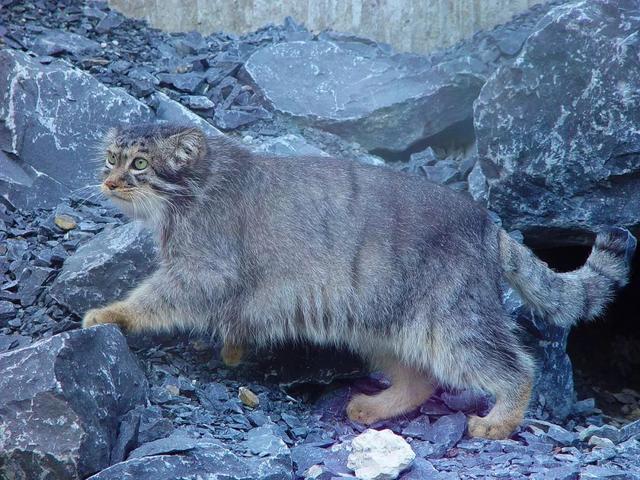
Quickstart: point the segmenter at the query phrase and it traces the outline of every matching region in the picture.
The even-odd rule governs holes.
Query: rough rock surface
[[[115,326],[102,326],[95,328],[60,334],[23,348],[0,354],[0,370],[4,373],[0,378],[0,478],[44,478],[59,479],[83,478],[109,466],[110,453],[116,437],[119,418],[137,405],[145,401],[147,396],[147,382],[124,338]]]
[[[344,44],[324,41],[308,41],[277,44],[260,49],[248,59],[244,67],[247,73],[260,91],[276,110],[301,121],[333,132],[368,149],[404,150],[420,139],[431,136],[471,116],[472,104],[484,81],[482,63],[467,59],[451,64],[432,65],[427,59],[413,55],[391,55],[375,46],[362,45],[359,50]]]
[[[150,234],[134,222],[103,231],[79,249],[74,256],[65,261],[62,271],[51,286],[50,293],[52,297],[75,313],[80,316],[88,309],[98,307],[120,298],[154,270],[155,247]]]
[[[121,123],[132,123],[153,119],[150,109],[121,90],[107,88],[90,75],[74,68],[62,60],[45,65],[21,52],[13,50],[2,50],[0,54],[0,149],[10,155],[2,161],[10,165],[0,181],[8,201],[21,208],[54,207],[62,197],[79,188],[95,182],[94,149],[106,129]],[[80,161],[84,167],[79,168]]]
[[[555,8],[541,20],[513,65],[501,68],[485,85],[475,105],[474,120],[478,144],[478,154],[489,182],[488,207],[499,214],[509,228],[519,229],[532,240],[548,245],[570,242],[591,243],[591,232],[604,225],[639,226],[640,222],[639,174],[640,170],[640,98],[636,93],[640,88],[640,71],[638,64],[639,3],[635,0],[598,0],[572,3]]]
[[[269,465],[269,458],[243,458],[217,442],[201,439],[194,439],[194,446],[178,454],[175,451],[140,457],[131,457],[126,461],[113,466],[89,478],[93,480],[117,480],[129,478],[139,480],[173,480],[178,478],[186,480],[214,479],[237,480],[252,480],[256,479],[275,480],[288,480],[292,478],[291,466],[275,469]]]
[[[355,437],[352,442],[352,452],[349,456],[347,466],[354,471],[358,478],[364,480],[395,480],[400,474],[411,465],[416,455],[406,441],[400,436],[387,429],[379,431],[370,429]]]

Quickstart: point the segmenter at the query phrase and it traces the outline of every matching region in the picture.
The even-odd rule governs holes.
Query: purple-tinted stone
[[[402,435],[420,439],[424,440],[428,430],[430,426],[429,418],[426,416],[421,416],[411,421],[402,431]]]
[[[440,396],[443,402],[453,411],[461,411],[465,413],[474,413],[483,416],[487,414],[491,404],[489,396],[486,394],[469,390],[464,390],[460,392],[443,392]]]
[[[435,398],[431,398],[421,406],[420,411],[421,413],[429,415],[448,415],[454,412]]]
[[[411,469],[400,477],[401,480],[421,480],[434,478],[439,473],[430,462],[423,458],[416,458],[412,464]]]
[[[449,448],[457,443],[462,437],[465,431],[467,422],[466,416],[463,413],[459,412],[454,414],[441,417],[434,423],[429,426],[425,432],[424,439],[437,444],[447,445]]]
[[[324,460],[331,452],[325,449],[303,444],[291,448],[291,455],[295,470],[300,475],[313,465],[317,465],[323,463]]]

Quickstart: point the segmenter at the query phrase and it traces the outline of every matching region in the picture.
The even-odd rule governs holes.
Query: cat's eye
[[[145,158],[137,157],[139,158],[135,158],[132,165],[133,165],[134,169],[139,170],[143,170],[147,168],[148,166],[148,162]]]
[[[116,158],[114,154],[113,153],[109,153],[107,157],[107,163],[112,166],[116,164]]]

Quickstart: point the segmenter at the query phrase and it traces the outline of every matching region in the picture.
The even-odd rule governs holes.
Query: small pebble
[[[256,394],[246,387],[239,387],[238,397],[242,403],[246,406],[250,408],[256,408],[259,404],[259,399]]]
[[[74,218],[68,215],[60,214],[55,217],[54,222],[58,227],[65,231],[68,231],[76,228],[77,224]]]

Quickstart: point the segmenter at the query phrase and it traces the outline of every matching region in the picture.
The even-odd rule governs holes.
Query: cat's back
[[[461,235],[477,237],[489,221],[487,211],[465,195],[429,181],[422,176],[397,171],[387,167],[362,164],[358,162],[330,157],[282,157],[256,156],[255,161],[262,178],[261,199],[269,198],[274,209],[285,210],[297,221],[302,223],[313,222],[321,219],[326,226],[336,222],[342,233],[364,228],[370,236],[389,235],[416,237],[447,235],[452,238]]]

